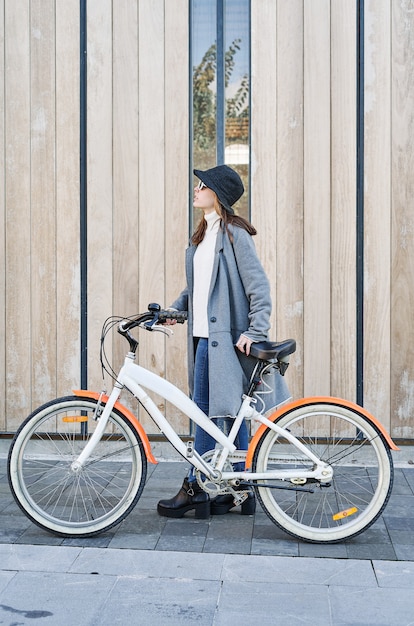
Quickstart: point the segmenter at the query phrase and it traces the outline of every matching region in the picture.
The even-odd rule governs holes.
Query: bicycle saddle
[[[265,341],[253,343],[250,348],[250,355],[256,358],[267,361],[274,359],[282,359],[295,352],[296,348],[296,341],[293,339],[290,339],[280,342]]]

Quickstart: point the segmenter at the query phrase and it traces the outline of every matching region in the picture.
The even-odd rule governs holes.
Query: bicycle
[[[213,497],[225,493],[232,493],[236,503],[242,503],[252,487],[264,511],[276,525],[292,536],[309,542],[334,543],[356,536],[373,524],[383,511],[390,497],[393,480],[392,450],[399,450],[382,425],[363,408],[345,400],[328,397],[306,398],[283,405],[268,417],[254,408],[258,403],[257,389],[266,385],[265,375],[274,368],[284,375],[296,346],[295,340],[256,343],[251,345],[251,355],[256,361],[247,392],[243,397],[238,415],[231,419],[232,424],[228,436],[197,407],[191,399],[171,383],[152,372],[135,363],[138,341],[131,332],[134,327],[171,332],[164,324],[169,317],[184,324],[186,313],[162,311],[159,305],[151,304],[146,312],[130,318],[110,318],[104,323],[101,339],[101,366],[115,381],[110,395],[83,390],[73,391],[74,395],[56,399],[39,407],[21,424],[11,444],[8,460],[8,479],[14,498],[27,517],[40,527],[60,536],[91,537],[116,526],[130,513],[140,497],[146,480],[147,462],[156,463],[146,431],[134,414],[119,402],[121,391],[125,388],[135,396],[170,443],[194,467],[198,484]],[[193,448],[192,441],[184,442],[148,395],[146,389],[161,395],[209,433],[217,441],[216,448],[201,456]],[[129,342],[129,350],[118,374],[109,369],[104,346],[106,334],[116,325],[118,332]],[[252,438],[247,452],[236,450],[234,442],[243,419],[258,423],[258,429]],[[232,464],[244,459],[246,470],[235,472]]]

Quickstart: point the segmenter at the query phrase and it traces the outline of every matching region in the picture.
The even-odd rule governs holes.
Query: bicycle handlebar
[[[141,325],[148,330],[152,330],[153,326],[157,324],[164,324],[169,319],[173,319],[178,323],[183,324],[187,319],[187,312],[185,311],[162,310],[159,304],[154,303],[148,305],[148,311],[144,313],[141,313],[132,318],[124,320],[119,323],[118,332],[125,335],[126,333],[136,327]]]

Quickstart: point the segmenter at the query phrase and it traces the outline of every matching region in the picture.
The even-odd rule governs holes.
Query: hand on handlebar
[[[157,323],[160,325],[174,325],[178,323],[183,324],[187,319],[187,311],[177,311],[173,309],[167,309],[159,313]]]
[[[173,325],[177,324],[177,320],[175,319],[170,318],[166,318],[165,321],[159,321],[159,324],[164,325]]]

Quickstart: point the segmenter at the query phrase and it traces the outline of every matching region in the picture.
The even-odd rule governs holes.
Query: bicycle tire
[[[89,440],[96,424],[94,417],[97,401],[73,396],[66,396],[52,401],[36,409],[22,424],[16,433],[9,451],[7,468],[9,484],[16,502],[29,519],[40,527],[58,536],[71,537],[92,537],[110,529],[120,523],[134,507],[144,488],[147,470],[147,461],[140,437],[133,425],[116,409],[112,410],[104,435],[80,472],[72,472],[71,465]]]
[[[332,398],[331,402],[312,401],[299,407],[286,407],[286,411],[274,423],[292,433],[318,457],[330,464],[333,469],[333,479],[327,487],[309,480],[301,486],[284,481],[259,481],[260,485],[255,487],[258,499],[265,512],[276,525],[292,536],[311,543],[337,543],[360,534],[375,522],[384,510],[391,494],[394,473],[391,452],[379,429],[362,414]],[[312,469],[312,462],[275,431],[268,429],[264,433],[258,443],[253,457],[252,472],[262,472],[277,468],[284,469],[293,468]]]

